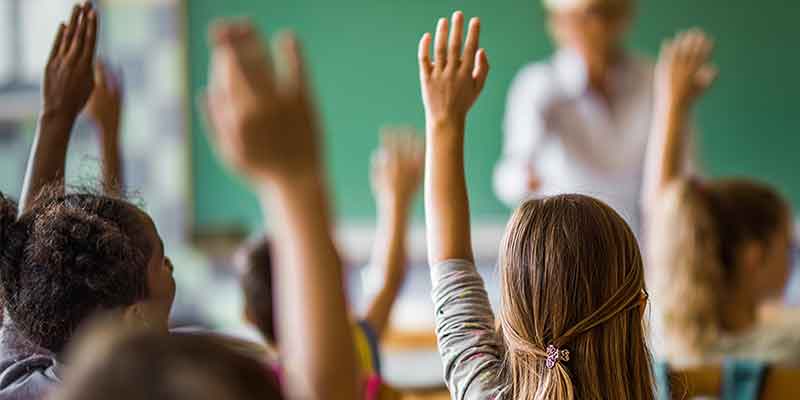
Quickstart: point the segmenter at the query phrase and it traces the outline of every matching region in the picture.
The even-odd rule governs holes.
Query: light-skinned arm
[[[381,286],[369,305],[364,318],[379,337],[386,331],[392,308],[407,274],[407,239],[409,220],[413,199],[420,186],[424,157],[424,147],[422,141],[412,132],[395,131],[387,129],[382,136],[382,145],[373,156],[372,167],[372,185],[377,204],[378,214],[378,224],[372,256],[371,267],[380,270],[384,274]]]
[[[211,81],[208,93],[208,112],[216,133],[214,139],[218,151],[228,164],[250,179],[275,230],[274,252],[276,261],[273,270],[276,294],[279,349],[285,374],[285,392],[290,399],[355,399],[359,397],[358,372],[344,289],[343,266],[332,239],[328,192],[319,143],[321,138],[298,42],[291,34],[284,34],[277,42],[278,54],[285,64],[286,74],[279,77],[275,75],[269,50],[250,23],[218,23],[212,30],[213,52]]]
[[[650,141],[647,154],[643,200],[645,214],[653,205],[658,196],[671,182],[681,177],[685,163],[685,150],[690,139],[687,135],[691,110],[695,102],[713,83],[717,75],[717,70],[709,64],[713,48],[713,43],[704,32],[698,29],[693,29],[678,35],[674,40],[664,42],[656,69],[655,109]]]
[[[97,15],[90,2],[75,6],[68,25],[61,24],[46,65],[43,83],[43,102],[36,133],[24,181],[19,210],[24,213],[32,208],[35,200],[44,187],[59,182],[63,182],[67,151],[72,129],[76,119],[88,100],[93,90],[93,67],[97,34]]]
[[[441,18],[437,24],[434,48],[434,59],[430,59],[431,34],[425,33],[420,42],[418,54],[421,86],[426,119],[425,204],[429,264],[433,265],[445,260],[458,259],[474,261],[471,244],[469,205],[464,170],[464,138],[467,113],[479,97],[488,76],[489,66],[485,50],[479,49],[480,21],[476,18],[471,19],[465,43],[462,37],[464,33],[464,15],[460,11],[453,14],[451,31],[446,18]]]

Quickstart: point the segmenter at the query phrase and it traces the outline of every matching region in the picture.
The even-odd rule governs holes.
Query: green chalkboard
[[[416,61],[417,42],[423,32],[432,30],[437,17],[449,15],[456,8],[483,19],[482,45],[487,48],[493,68],[485,91],[470,117],[466,147],[467,174],[474,216],[479,219],[503,220],[508,212],[494,197],[491,180],[493,168],[500,152],[505,95],[517,70],[527,63],[547,57],[552,48],[546,33],[544,12],[538,0],[187,0],[190,94],[195,97],[206,86],[208,66],[207,25],[217,17],[246,16],[255,21],[266,35],[287,27],[296,31],[304,42],[324,121],[327,157],[337,213],[344,220],[372,219],[374,209],[368,178],[369,155],[378,142],[377,131],[384,124],[410,124],[423,128]],[[788,0],[649,0],[640,2],[639,15],[630,38],[631,48],[654,57],[662,39],[680,29],[701,25],[718,40],[717,61],[722,74],[718,85],[699,107],[700,144],[703,167],[712,175],[746,175],[759,177],[779,186],[796,204],[800,204],[800,188],[794,156],[800,148],[800,77],[800,53],[795,42],[800,38],[797,4]],[[223,169],[209,148],[197,108],[191,114],[193,211],[196,230],[207,231],[254,226],[260,221],[256,201],[242,183]]]

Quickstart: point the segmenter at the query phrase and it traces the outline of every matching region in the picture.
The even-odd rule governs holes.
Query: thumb
[[[703,67],[696,73],[695,78],[695,82],[698,86],[704,90],[712,86],[717,77],[719,73],[718,68],[709,65]]]

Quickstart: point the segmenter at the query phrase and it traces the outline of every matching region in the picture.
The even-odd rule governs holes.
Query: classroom
[[[0,0],[0,400],[89,399],[458,399],[800,399],[800,216],[800,178],[796,154],[800,148],[798,8],[782,0],[475,0],[394,2],[385,0]]]

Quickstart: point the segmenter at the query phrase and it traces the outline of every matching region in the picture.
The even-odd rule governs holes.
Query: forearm
[[[44,187],[53,184],[58,184],[58,190],[63,192],[63,184],[70,133],[74,123],[74,118],[45,113],[39,119],[39,120],[26,171],[20,202],[20,213],[28,212],[32,208],[37,197]]]
[[[97,129],[101,129],[100,136],[103,187],[105,192],[110,195],[119,195],[124,185],[121,151],[121,145],[117,139],[109,139],[119,137],[119,128],[115,126],[101,125]]]
[[[330,398],[357,399],[357,367],[344,290],[343,269],[332,239],[326,190],[322,177],[310,176],[274,185],[273,207],[269,207],[278,239],[275,243],[277,266],[274,271],[278,284],[279,337],[282,355],[286,361],[289,387],[288,393],[299,394],[296,398]]]
[[[643,199],[646,209],[653,203],[663,189],[676,179],[681,177],[685,163],[685,150],[687,141],[688,109],[686,105],[676,102],[665,102],[656,106],[649,146],[647,152],[647,162],[645,176],[646,181],[643,185],[645,192]]]
[[[382,271],[384,275],[381,287],[368,307],[365,318],[376,333],[378,337],[382,336],[387,327],[392,309],[407,273],[407,239],[409,207],[401,204],[383,207],[379,212],[377,229],[375,242],[372,254],[371,267]]]
[[[427,128],[428,141],[426,151],[425,192],[426,224],[429,263],[433,265],[445,260],[454,259],[474,260],[471,245],[469,206],[464,171],[463,140],[464,120],[457,123],[433,123],[429,121]]]

